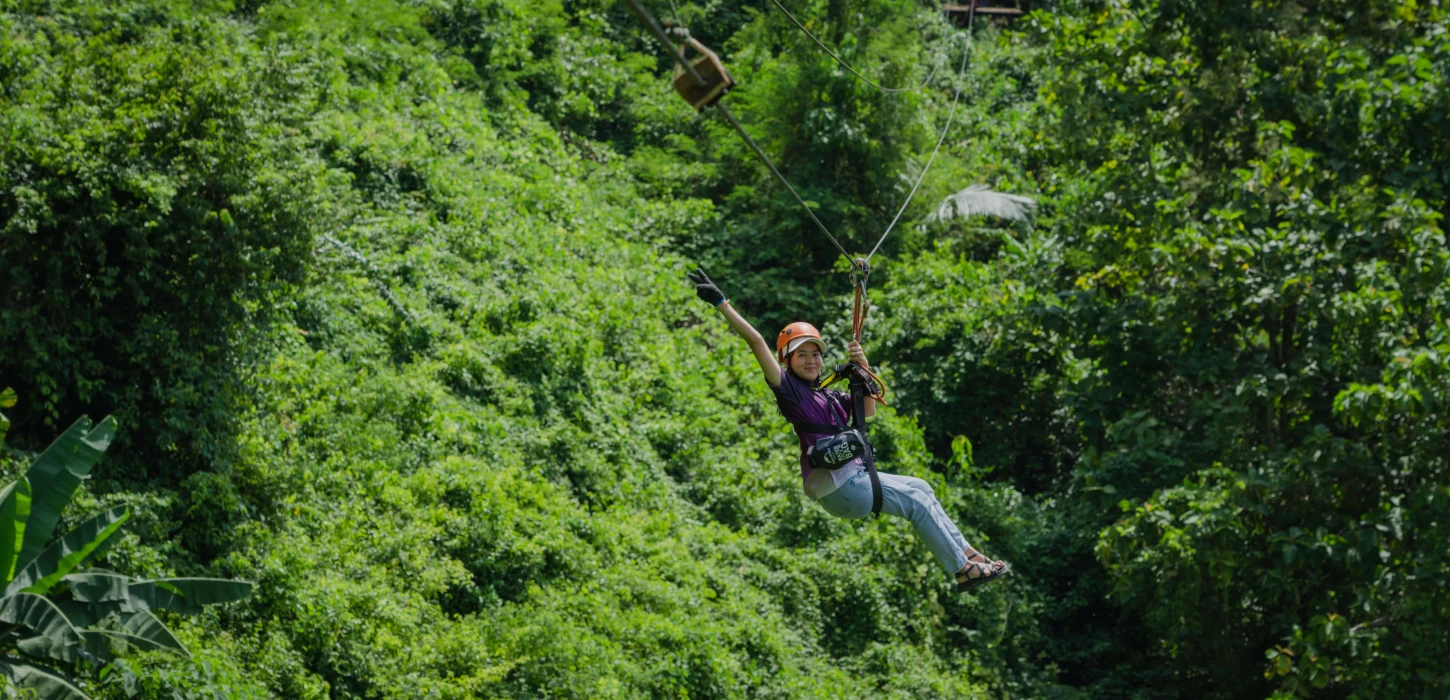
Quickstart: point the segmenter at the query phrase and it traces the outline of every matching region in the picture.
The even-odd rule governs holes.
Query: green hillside
[[[718,114],[697,115],[671,89],[671,65],[621,1],[608,0],[0,0],[0,386],[17,390],[0,464],[11,478],[78,416],[117,416],[122,432],[64,519],[71,526],[107,507],[130,506],[125,532],[96,565],[134,577],[215,576],[255,582],[249,598],[167,621],[193,655],[138,651],[110,666],[69,668],[95,698],[1017,697],[1040,698],[1433,698],[1450,691],[1450,256],[1441,226],[1450,208],[1450,12],[1435,0],[1356,3],[1035,2],[1028,18],[961,29],[932,4],[902,0],[792,0],[785,5],[858,69],[887,86],[927,84],[921,91],[881,93],[840,68],[768,2],[645,2],[719,51],[740,84],[724,100],[848,249],[869,251],[928,160],[961,86],[954,122],[915,199],[875,259],[866,350],[893,390],[871,429],[883,470],[927,478],[972,544],[1015,565],[1013,579],[960,595],[903,520],[835,520],[801,493],[793,435],[748,351],[684,279],[700,263],[767,338],[792,319],[815,322],[843,355],[850,308],[844,262]],[[975,183],[1037,200],[1030,220],[935,215],[945,197]]]

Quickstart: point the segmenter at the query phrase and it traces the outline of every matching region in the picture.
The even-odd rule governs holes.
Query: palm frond
[[[991,190],[989,186],[982,184],[973,184],[958,192],[946,197],[934,212],[926,218],[930,222],[952,219],[956,217],[967,218],[980,215],[1015,221],[1027,219],[1036,204],[1034,199],[1026,196],[1003,193]]]

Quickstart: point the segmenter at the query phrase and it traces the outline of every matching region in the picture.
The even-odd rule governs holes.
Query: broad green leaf
[[[86,477],[108,447],[114,437],[116,426],[115,418],[107,417],[93,428],[89,419],[83,416],[53,442],[33,463],[26,475],[32,490],[31,514],[24,533],[23,546],[16,564],[16,570],[26,568],[44,549],[74,491]]]
[[[64,660],[66,647],[81,643],[80,635],[63,613],[54,603],[42,596],[28,593],[18,593],[0,598],[0,621],[21,626],[36,632],[37,636],[27,640],[28,646],[23,647],[28,653],[45,655]]]
[[[75,600],[64,603],[62,607],[73,620],[82,619],[76,624],[91,625],[113,613],[122,615],[159,610],[190,614],[198,612],[206,605],[225,603],[241,599],[250,594],[253,585],[248,582],[222,579],[190,578],[139,580],[113,573],[92,570],[64,577]]]
[[[68,574],[91,557],[103,552],[109,545],[109,539],[129,517],[129,511],[123,506],[109,510],[82,524],[46,549],[41,555],[19,572],[6,588],[6,593],[24,591],[43,594]]]
[[[148,610],[131,607],[123,586],[123,599],[100,602],[66,601],[58,604],[85,640],[84,645],[87,652],[104,661],[113,656],[111,641],[122,641],[144,650],[171,649],[189,657],[189,652],[167,627]]]
[[[107,602],[126,601],[130,596],[127,587],[136,582],[135,578],[113,573],[90,570],[85,572],[68,574],[63,579],[70,587],[72,596],[75,600],[85,602]]]
[[[100,665],[108,664],[119,655],[115,647],[117,641],[129,643],[128,635],[109,630],[93,629],[81,630],[83,640],[81,645],[70,648],[70,657],[65,661],[73,663],[85,658],[95,664]],[[138,649],[146,650],[150,647],[137,645]]]
[[[171,650],[189,658],[189,653],[181,647],[163,626],[161,630],[161,639],[145,637],[123,629],[106,627],[81,630],[82,643],[67,649],[68,658],[63,660],[73,663],[87,657],[94,663],[105,664],[117,657],[125,654],[127,646],[140,651]],[[116,646],[117,642],[126,645],[119,649]],[[162,624],[156,620],[155,625]]]
[[[28,664],[0,661],[0,674],[6,677],[14,685],[20,689],[34,691],[36,700],[91,700],[88,696],[63,676],[52,671]]]
[[[205,605],[225,603],[241,599],[250,594],[253,585],[249,582],[221,579],[199,578],[174,578],[143,581],[130,585],[131,604],[139,610],[167,610],[184,614],[199,613]]]
[[[136,639],[143,640],[145,644],[133,642],[142,648],[150,650],[168,648],[187,654],[185,647],[160,620],[151,613],[146,611],[140,611],[126,617],[120,621],[120,627],[128,635]]]
[[[81,629],[82,644],[69,648],[70,657],[65,661],[73,663],[85,658],[98,666],[108,664],[117,656],[113,651],[113,640],[109,635],[99,630],[87,629]]]
[[[92,660],[104,660],[105,655],[90,654],[86,632],[78,629],[79,640],[76,644],[58,645],[52,640],[42,635],[34,636],[18,640],[15,644],[16,648],[31,658],[39,658],[48,657],[55,660],[68,663],[73,663],[82,659],[88,654],[92,655]]]
[[[100,623],[109,615],[122,613],[122,604],[118,602],[112,603],[85,603],[73,601],[62,600],[55,603],[78,630],[94,626]]]
[[[13,577],[19,553],[22,547],[31,505],[31,491],[28,479],[22,477],[0,491],[0,585],[7,585]]]

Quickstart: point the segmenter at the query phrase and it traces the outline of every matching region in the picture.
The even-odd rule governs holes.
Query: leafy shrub
[[[0,110],[0,171],[11,185],[0,199],[0,262],[5,270],[0,315],[0,345],[13,349],[0,356],[0,370],[30,402],[16,422],[17,437],[31,444],[50,432],[58,417],[103,407],[137,427],[131,436],[148,455],[170,454],[162,463],[196,467],[184,457],[213,458],[226,444],[242,361],[257,350],[257,330],[273,320],[286,293],[302,280],[320,210],[315,184],[322,177],[315,161],[299,149],[297,135],[310,100],[306,62],[249,47],[226,20],[184,18],[161,23],[115,8],[62,24],[34,14],[6,11],[0,18],[4,92],[9,96]]]

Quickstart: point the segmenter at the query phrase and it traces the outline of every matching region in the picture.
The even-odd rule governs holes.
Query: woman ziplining
[[[701,268],[688,274],[700,298],[713,305],[750,348],[776,400],[778,410],[793,426],[800,442],[800,468],[804,493],[835,518],[858,519],[881,512],[908,520],[946,573],[954,576],[958,590],[968,590],[1011,574],[1007,563],[990,559],[968,544],[937,499],[929,483],[919,478],[876,472],[873,452],[865,433],[864,419],[873,415],[882,390],[871,385],[878,382],[856,337],[848,345],[850,361],[822,383],[826,345],[816,328],[801,321],[786,326],[778,336],[774,353],[758,331],[740,314]],[[838,376],[848,376],[852,382],[852,394],[825,387]],[[855,332],[865,316],[858,302]]]
[[[865,294],[870,260],[894,228],[925,178],[955,119],[969,52],[964,52],[949,117],[931,155],[893,219],[866,257],[854,259],[820,220],[720,100],[736,85],[718,57],[681,28],[675,31],[685,45],[702,56],[692,64],[637,0],[627,0],[630,8],[676,63],[675,89],[696,111],[714,107],[793,197],[810,220],[852,264],[851,278],[856,295],[848,362],[823,381],[825,342],[813,325],[795,322],[781,331],[773,354],[761,335],[732,306],[701,268],[689,274],[699,297],[715,306],[738,335],[745,339],[765,375],[781,414],[793,425],[800,440],[800,464],[804,493],[835,517],[857,519],[883,512],[908,520],[947,573],[954,576],[959,590],[968,590],[1011,574],[1006,562],[993,561],[969,545],[941,506],[929,484],[918,478],[878,473],[865,422],[885,394],[879,379],[872,373],[859,341],[869,304]],[[831,382],[848,378],[850,394],[828,389]],[[827,49],[836,62],[845,63]],[[877,89],[889,90],[868,80]]]

